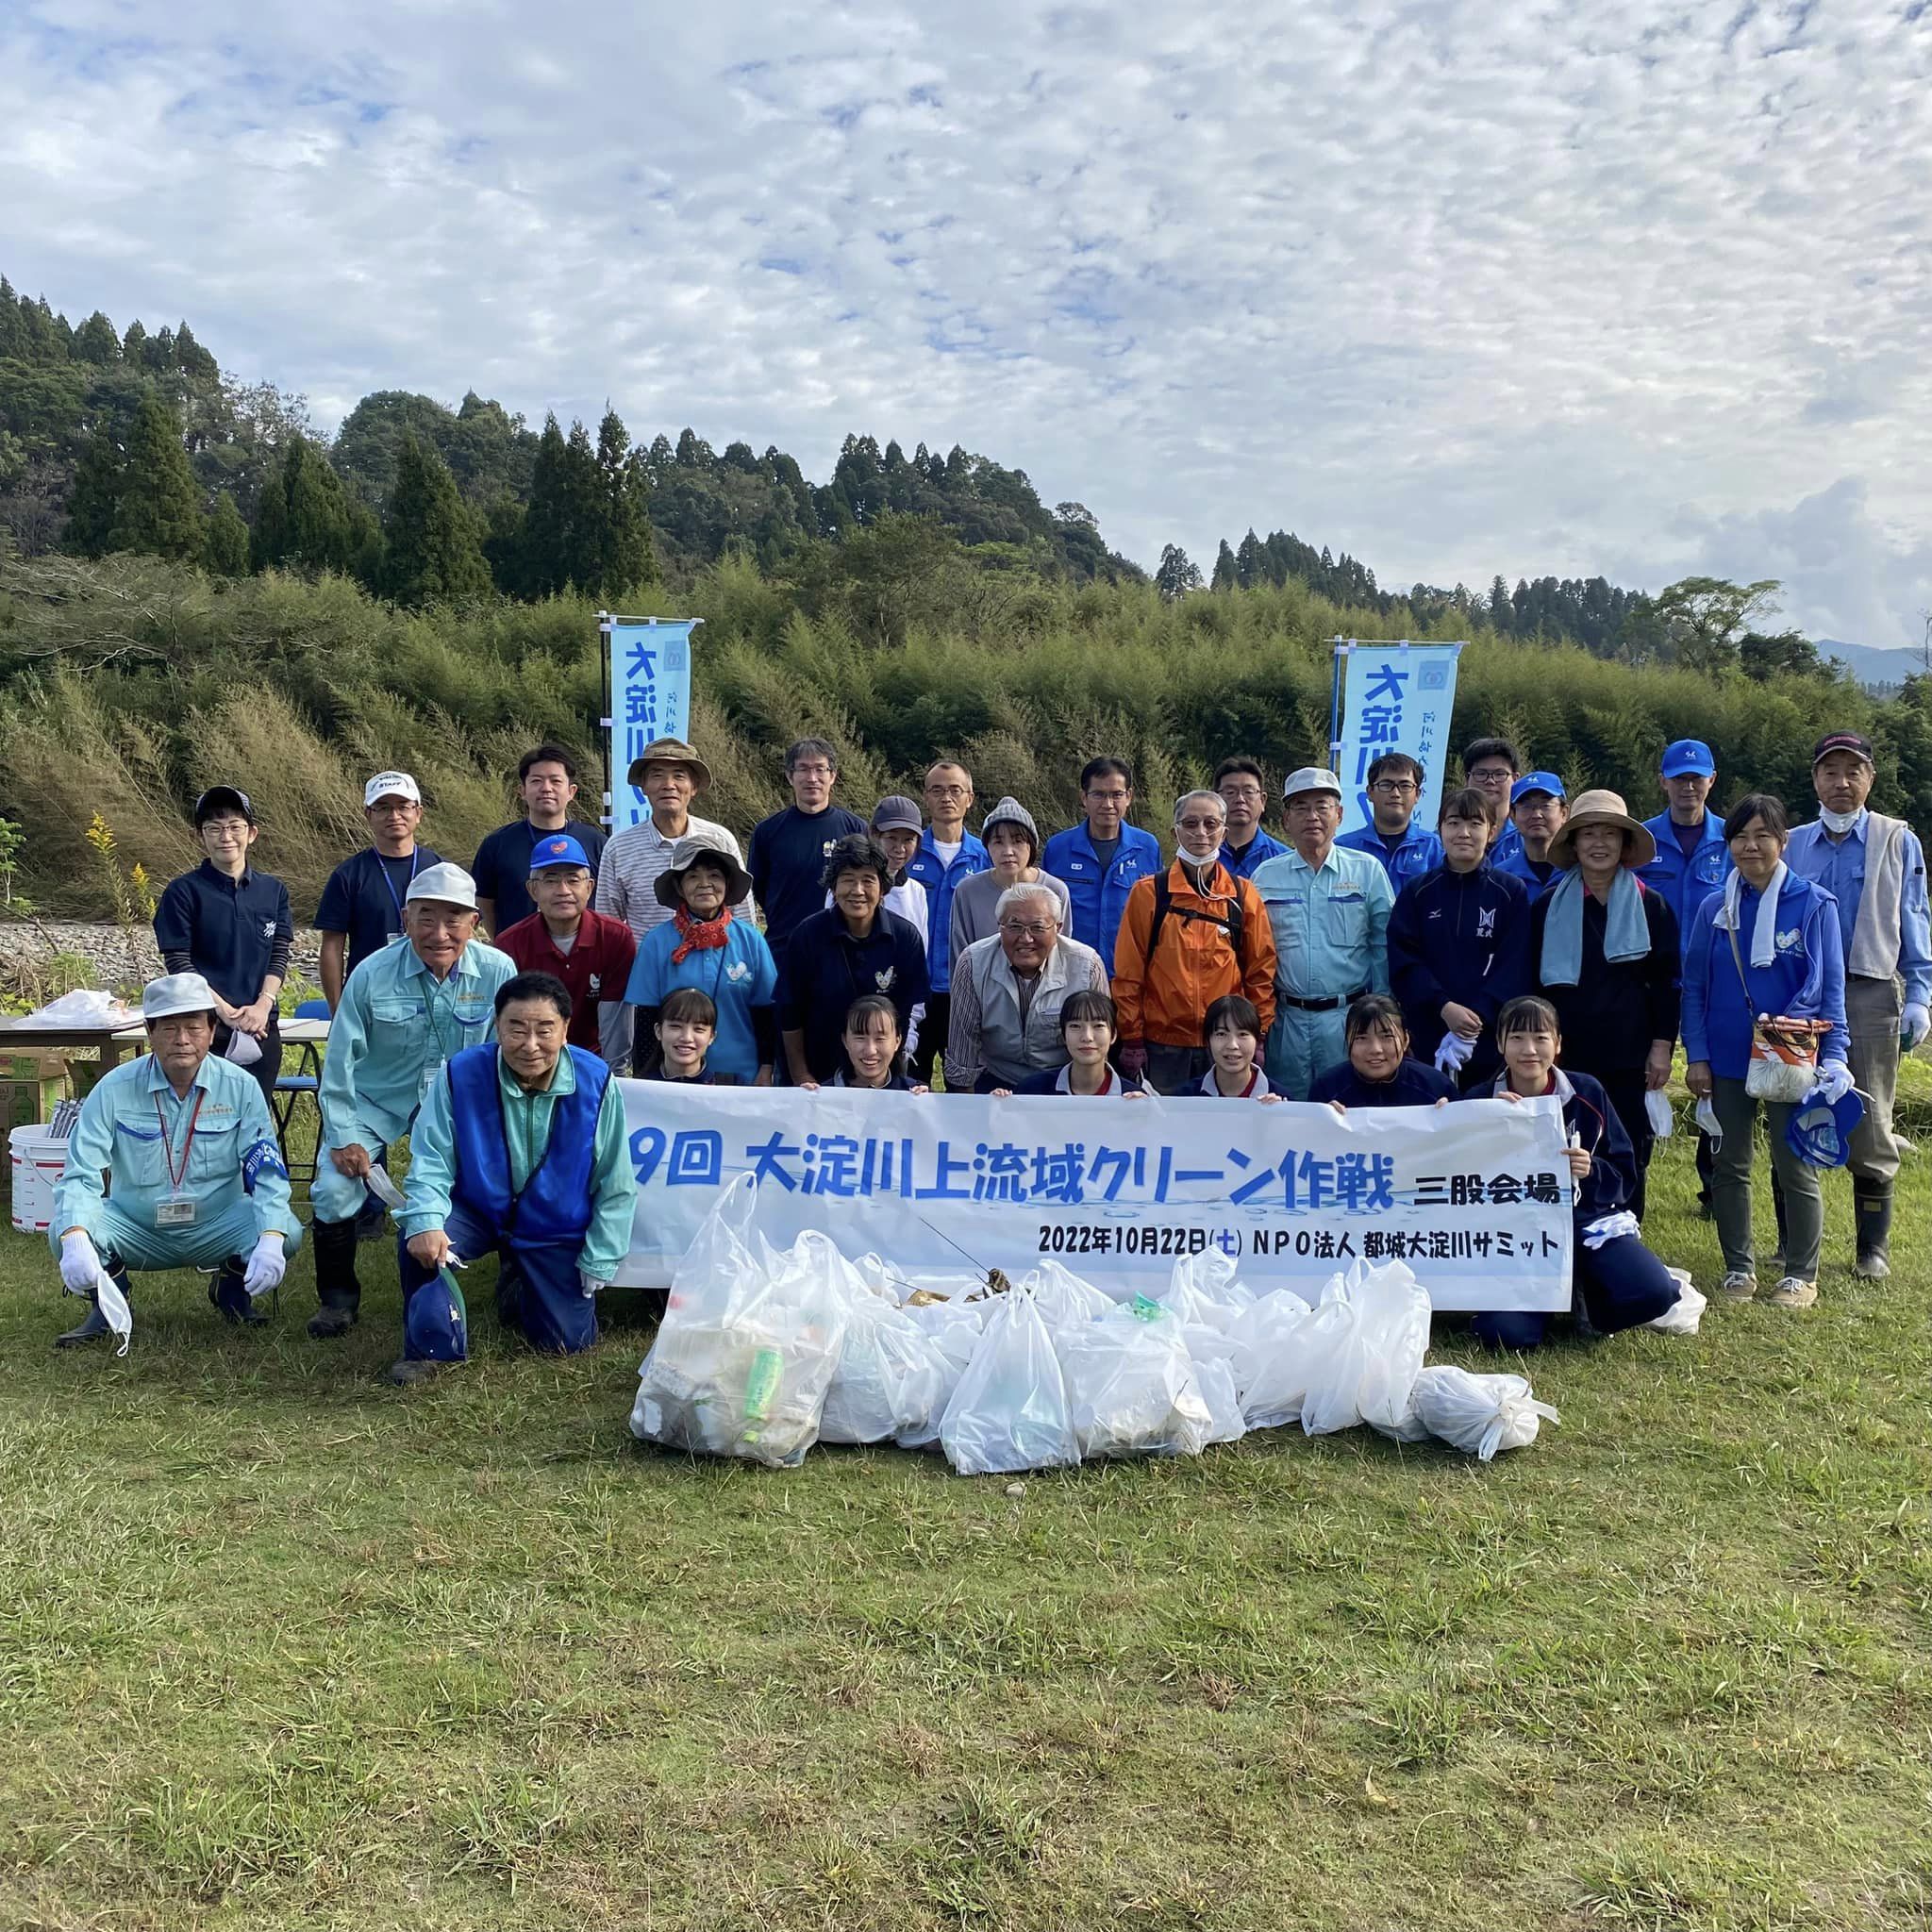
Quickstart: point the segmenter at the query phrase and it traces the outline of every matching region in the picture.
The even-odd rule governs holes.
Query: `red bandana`
[[[732,909],[727,904],[714,920],[703,921],[694,919],[687,908],[680,906],[674,909],[674,924],[681,941],[672,952],[672,964],[679,964],[694,951],[722,948],[726,944],[728,929],[732,917]]]

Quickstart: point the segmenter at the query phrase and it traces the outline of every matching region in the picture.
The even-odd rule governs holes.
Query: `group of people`
[[[595,1339],[595,1298],[627,1251],[635,1191],[613,1071],[686,1083],[883,1089],[1010,1093],[1143,1093],[1374,1108],[1556,1093],[1563,1103],[1576,1197],[1581,1311],[1604,1333],[1665,1312],[1678,1289],[1640,1239],[1656,1112],[1681,1039],[1700,1118],[1699,1164],[1733,1299],[1758,1291],[1750,1221],[1754,1127],[1767,1114],[1780,1240],[1770,1299],[1791,1307],[1815,1300],[1823,1219],[1819,1174],[1788,1132],[1798,1106],[1858,1091],[1864,1113],[1850,1141],[1860,1275],[1886,1275],[1898,1152],[1890,1116],[1899,1057],[1927,1036],[1932,969],[1923,844],[1905,823],[1869,810],[1874,748],[1855,732],[1831,732],[1814,749],[1818,820],[1793,829],[1780,799],[1748,791],[1719,820],[1709,747],[1680,740],[1659,760],[1664,810],[1640,821],[1612,791],[1568,791],[1500,737],[1469,744],[1431,827],[1416,822],[1426,772],[1393,751],[1366,772],[1367,823],[1346,834],[1337,774],[1309,765],[1283,781],[1279,839],[1265,828],[1270,786],[1257,759],[1234,755],[1174,807],[1174,856],[1132,821],[1133,774],[1124,758],[1098,756],[1080,772],[1081,820],[1048,839],[1018,800],[1001,797],[972,831],[973,775],[951,758],[861,817],[837,803],[839,756],[824,739],[800,739],[784,760],[792,802],[739,840],[691,808],[711,779],[699,751],[675,738],[650,743],[626,773],[651,816],[613,836],[572,816],[577,772],[567,749],[540,744],[520,761],[521,815],[485,839],[467,872],[421,842],[422,792],[408,772],[377,773],[363,791],[370,844],[336,868],[318,906],[323,987],[334,1021],[320,1085],[321,1141],[310,1195],[319,1340],[342,1335],[359,1317],[357,1246],[396,1208],[406,1307],[401,1382],[468,1351],[458,1268],[495,1251],[500,1311],[537,1345],[572,1352]],[[204,862],[165,890],[154,922],[165,969],[142,1002],[153,1052],[99,1082],[81,1109],[53,1223],[64,1283],[95,1304],[63,1346],[108,1333],[97,1290],[145,1267],[203,1266],[224,1315],[249,1323],[301,1237],[268,1105],[281,1060],[276,1014],[294,934],[287,889],[250,862],[258,825],[247,794],[224,784],[194,804]],[[1816,1059],[1804,1098],[1761,1100],[1751,1074],[1772,1021]],[[1493,1315],[1478,1326],[1499,1345],[1528,1346],[1542,1318]],[[407,1190],[388,1182],[388,1154],[408,1137]]]

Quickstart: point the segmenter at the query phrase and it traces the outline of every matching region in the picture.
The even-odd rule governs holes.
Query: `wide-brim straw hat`
[[[694,828],[674,844],[670,866],[655,880],[654,892],[659,904],[674,909],[682,905],[681,884],[685,873],[699,859],[714,865],[724,873],[727,880],[726,905],[741,905],[749,895],[753,885],[748,874],[721,833],[704,828]]]
[[[1568,869],[1576,863],[1574,846],[1574,834],[1591,824],[1615,825],[1628,835],[1624,864],[1640,869],[1656,858],[1656,838],[1643,824],[1631,816],[1621,794],[1606,789],[1585,791],[1572,801],[1568,818],[1550,842],[1547,858],[1557,869]]]

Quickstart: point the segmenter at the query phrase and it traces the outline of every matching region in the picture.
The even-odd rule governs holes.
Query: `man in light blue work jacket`
[[[1141,877],[1158,877],[1163,871],[1158,840],[1125,822],[1133,801],[1131,768],[1121,758],[1104,756],[1090,760],[1080,773],[1084,823],[1050,836],[1041,854],[1041,869],[1066,885],[1072,911],[1071,938],[1097,952],[1109,976],[1112,971],[1114,942],[1129,892]]]
[[[566,1044],[573,998],[560,980],[534,971],[506,981],[494,997],[496,1041],[465,1051],[442,1068],[425,1098],[413,1135],[398,1255],[405,1303],[405,1346],[391,1379],[405,1385],[468,1354],[467,1307],[442,1270],[498,1254],[498,1317],[541,1351],[576,1354],[597,1340],[595,1299],[629,1253],[637,1189],[621,1091],[607,1064],[594,1053]]]
[[[56,1341],[58,1348],[87,1343],[111,1332],[98,1292],[102,1275],[127,1300],[129,1272],[193,1267],[216,1270],[208,1296],[230,1323],[258,1324],[254,1298],[278,1286],[302,1231],[291,1209],[289,1180],[266,1101],[254,1078],[228,1060],[210,1057],[216,1021],[215,995],[201,974],[184,973],[160,977],[147,986],[142,1002],[150,1051],[104,1076],[85,1100],[71,1139],[50,1230],[64,1287],[92,1302],[88,1318]]]
[[[1305,767],[1290,775],[1284,786],[1284,816],[1292,849],[1263,863],[1252,880],[1267,908],[1276,942],[1277,1011],[1266,1048],[1265,1069],[1273,1090],[1292,1100],[1307,1100],[1314,1079],[1345,1059],[1344,1028],[1348,1005],[1362,992],[1390,991],[1386,936],[1394,895],[1383,863],[1371,854],[1342,849],[1334,842],[1341,813],[1341,789],[1333,773]]]
[[[518,971],[509,958],[475,938],[479,917],[475,882],[459,866],[445,861],[423,870],[410,883],[404,907],[404,937],[363,962],[348,979],[332,1025],[319,1093],[323,1127],[311,1193],[319,1309],[307,1325],[317,1339],[339,1337],[357,1322],[361,1291],[355,1271],[357,1219],[369,1196],[368,1181],[383,1151],[408,1132],[426,1091],[457,1052],[493,1038],[493,994]]]

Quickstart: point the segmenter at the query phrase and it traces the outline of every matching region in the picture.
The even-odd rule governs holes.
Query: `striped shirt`
[[[655,927],[672,919],[672,909],[660,904],[656,895],[656,882],[670,868],[676,841],[666,838],[650,820],[617,833],[608,843],[600,863],[592,905],[596,910],[627,922],[641,941]],[[721,837],[742,866],[742,852],[736,839],[725,827],[694,815],[688,815],[687,831],[710,833]],[[736,916],[756,922],[756,908],[749,901],[734,910]]]

